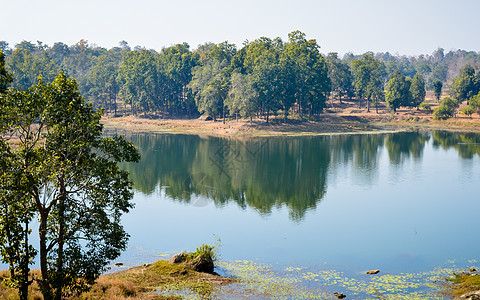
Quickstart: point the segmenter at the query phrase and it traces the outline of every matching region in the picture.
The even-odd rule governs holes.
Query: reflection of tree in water
[[[426,142],[430,139],[429,133],[423,132],[399,132],[401,133],[389,134],[387,135],[385,141],[385,146],[388,152],[389,156],[391,162],[397,165],[403,163],[405,159],[407,159],[411,157],[416,160],[421,159]]]
[[[139,148],[142,158],[141,163],[125,165],[130,173],[136,189],[145,194],[151,194],[159,185],[168,196],[178,201],[189,203],[198,197],[211,199],[216,205],[221,206],[233,201],[243,208],[252,207],[262,214],[269,214],[274,207],[288,206],[292,220],[301,220],[307,210],[315,208],[326,192],[327,174],[336,174],[338,166],[352,167],[356,177],[360,178],[361,184],[373,184],[378,173],[378,153],[385,145],[392,163],[399,164],[410,158],[420,159],[431,134],[419,132],[402,133],[379,135],[345,135],[326,137],[252,139],[244,141],[218,138],[201,138],[197,136],[175,135],[134,135],[130,138]],[[434,147],[456,148],[462,157],[469,158],[475,153],[480,154],[479,135],[441,132],[433,132]]]
[[[446,150],[450,148],[457,150],[461,158],[467,159],[471,159],[475,154],[480,156],[480,135],[475,133],[458,133],[443,131],[433,131],[433,145],[436,149],[440,147]]]
[[[225,139],[212,139],[201,141],[191,167],[191,173],[204,173],[203,184],[194,186],[193,193],[205,195],[204,186],[215,186],[215,194],[211,197],[218,206],[232,200],[242,207],[251,206],[263,214],[269,214],[273,207],[279,207],[285,204],[290,210],[291,219],[300,220],[308,209],[314,208],[317,202],[323,197],[326,187],[326,175],[329,163],[329,146],[325,139],[299,138],[238,141],[232,141]]]
[[[357,179],[361,181],[361,183],[370,185],[375,183],[378,166],[379,150],[383,147],[385,135],[377,134],[370,134],[366,135],[344,135],[332,136],[330,140],[331,148],[332,149],[331,154],[332,164],[334,168],[338,168],[340,166],[351,167]],[[338,172],[331,172],[331,174],[335,174]]]
[[[264,214],[270,213],[273,207],[287,206],[290,210],[291,219],[300,220],[307,210],[315,207],[317,202],[323,197],[326,187],[326,176],[330,160],[330,151],[328,138],[317,138],[257,139],[242,141],[217,138],[201,138],[193,136],[173,135],[137,135],[130,138],[139,148],[142,158],[141,163],[124,166],[130,173],[136,189],[146,194],[152,193],[159,184],[167,195],[179,201],[190,203],[193,195],[209,197],[217,205],[221,206],[233,200],[242,208],[249,206]]]

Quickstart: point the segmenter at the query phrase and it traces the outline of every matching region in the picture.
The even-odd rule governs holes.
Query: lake
[[[139,163],[122,165],[129,171],[135,187],[135,209],[123,217],[123,222],[131,237],[128,249],[120,259],[129,266],[153,261],[163,256],[186,250],[192,251],[201,243],[215,243],[217,237],[221,239],[220,255],[228,274],[229,263],[244,261],[279,272],[284,277],[318,273],[323,271],[340,272],[353,280],[360,280],[366,270],[380,269],[382,274],[426,274],[442,267],[446,271],[477,265],[480,258],[480,234],[478,230],[480,167],[480,134],[427,131],[382,134],[346,135],[268,138],[244,140],[183,135],[131,134],[126,135],[139,149],[142,159]],[[315,281],[304,281],[302,285],[315,287]],[[333,288],[343,287],[339,282]]]

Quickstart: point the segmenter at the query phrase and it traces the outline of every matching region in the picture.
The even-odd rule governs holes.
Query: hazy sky
[[[0,39],[8,42],[11,47],[23,40],[35,43],[38,39],[51,46],[58,41],[71,45],[82,39],[106,48],[117,46],[120,40],[126,40],[132,47],[138,45],[159,50],[163,47],[187,41],[193,49],[206,42],[218,43],[226,40],[240,47],[243,41],[255,39],[262,36],[273,38],[279,36],[286,41],[288,33],[294,30],[301,30],[310,38],[316,39],[323,53],[332,52],[361,54],[367,51],[396,53],[409,55],[430,54],[440,46],[447,51],[459,49],[480,51],[480,1],[476,0],[364,0],[317,1],[299,0],[279,0],[275,1],[253,0],[212,0],[204,1],[182,0],[178,1],[148,0],[0,0]]]

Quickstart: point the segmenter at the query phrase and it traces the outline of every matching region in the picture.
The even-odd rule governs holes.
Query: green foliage
[[[452,91],[452,95],[461,102],[467,100],[467,101],[480,92],[480,81],[479,77],[475,75],[475,71],[473,67],[467,64],[461,71],[460,75],[456,78],[453,84]]]
[[[435,97],[437,100],[437,102],[439,102],[442,92],[443,83],[439,80],[435,80],[433,83],[433,88]]]
[[[431,111],[431,105],[425,102],[422,102],[419,106],[419,108],[424,110],[427,111]]]
[[[62,298],[72,293],[85,291],[105,269],[110,260],[115,259],[127,245],[128,235],[120,224],[120,216],[133,207],[130,201],[133,194],[127,172],[120,170],[117,164],[122,161],[137,161],[139,157],[136,148],[119,137],[102,138],[101,111],[95,111],[80,95],[76,81],[68,78],[61,72],[52,83],[40,82],[26,91],[10,90],[1,106],[7,117],[3,118],[2,136],[8,133],[19,138],[18,146],[11,150],[3,139],[2,158],[9,167],[1,169],[1,212],[10,225],[0,228],[0,237],[6,242],[1,244],[3,260],[9,263],[12,276],[19,284],[20,294],[26,291],[28,267],[36,254],[29,242],[28,235],[34,216],[38,216],[41,277],[38,282],[45,299]],[[10,229],[16,237],[9,236]]]
[[[140,112],[146,113],[158,109],[159,105],[158,101],[161,97],[160,87],[158,83],[160,76],[156,66],[157,66],[158,55],[146,50],[142,50],[138,52],[136,51],[128,52],[124,58],[118,72],[118,76],[117,80],[120,86],[120,94],[125,104],[130,105],[132,114],[136,114]]]
[[[292,85],[293,91],[287,88],[285,92],[293,92],[296,99],[301,117],[305,110],[310,115],[317,114],[323,111],[326,105],[327,94],[331,91],[331,83],[328,74],[328,69],[326,61],[319,51],[319,46],[315,39],[307,40],[305,34],[299,31],[294,31],[288,34],[289,40],[284,47],[283,52],[286,57],[286,65],[292,65],[293,76],[294,80]],[[288,79],[286,82],[290,82]]]
[[[348,64],[342,61],[338,58],[337,53],[329,53],[326,59],[328,66],[328,75],[331,82],[331,90],[340,100],[345,96],[351,97],[354,95],[353,82],[353,76],[350,68]]]
[[[467,116],[470,116],[476,112],[476,110],[472,107],[470,106],[466,106],[462,108],[461,113]]]
[[[470,99],[469,104],[477,113],[480,113],[480,91],[479,93]]]
[[[456,100],[449,97],[445,97],[441,102],[440,106],[435,109],[433,114],[433,118],[436,120],[445,120],[452,117],[456,114],[456,110],[459,106],[458,102]]]
[[[222,43],[217,45],[213,45],[210,50],[205,49],[203,53],[196,54],[200,57],[201,64],[193,68],[193,76],[191,81],[189,87],[195,97],[195,101],[197,108],[200,113],[205,113],[214,118],[215,121],[218,115],[225,115],[225,101],[227,97],[230,86],[230,78],[231,74],[230,65],[230,61],[233,56],[234,50],[234,46],[226,43]]]
[[[5,65],[5,56],[2,50],[0,50],[0,94],[4,93],[6,90],[9,83],[13,82],[13,76],[6,70]]]
[[[235,114],[240,113],[242,117],[253,117],[258,110],[258,103],[257,105],[258,96],[256,91],[253,86],[252,76],[240,73],[234,72],[231,77],[231,84],[227,99],[226,99],[225,103],[227,107],[230,112]]]
[[[413,78],[410,87],[409,91],[410,89],[411,98],[412,102],[411,105],[418,108],[421,103],[425,100],[426,93],[425,86],[425,81],[422,75],[418,74],[416,74]]]
[[[359,59],[355,59],[352,63],[352,71],[354,78],[354,84],[357,96],[367,100],[367,109],[369,112],[370,105],[370,101],[373,100],[376,107],[379,101],[383,98],[382,91],[383,93],[383,81],[385,74],[385,65],[380,61],[375,59],[372,54],[366,53]]]
[[[397,108],[401,106],[408,106],[410,102],[411,97],[410,88],[410,84],[405,77],[405,76],[398,71],[391,74],[385,90],[385,99],[387,103],[387,106],[391,108],[395,113]]]

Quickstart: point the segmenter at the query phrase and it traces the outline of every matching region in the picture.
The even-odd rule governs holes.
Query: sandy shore
[[[157,119],[129,116],[112,118],[108,117],[103,118],[102,122],[107,130],[119,130],[129,132],[142,132],[178,134],[186,134],[242,138],[276,136],[299,136],[312,135],[345,134],[375,133],[414,130],[443,130],[473,132],[480,132],[480,118],[469,118],[461,116],[444,121],[434,121],[427,113],[411,110],[397,113],[396,115],[387,114],[363,113],[328,112],[323,114],[314,121],[308,121],[288,120],[287,124],[278,119],[267,123],[262,119],[255,119],[251,122],[247,120],[228,120],[224,123],[220,121],[207,121],[199,119]]]

